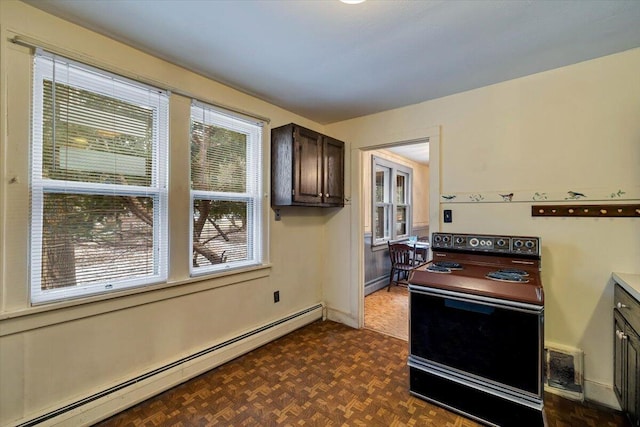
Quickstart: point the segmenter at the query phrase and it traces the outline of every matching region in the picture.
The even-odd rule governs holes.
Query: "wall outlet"
[[[280,296],[279,291],[274,291],[273,297],[274,299],[274,303],[278,303],[280,300]]]

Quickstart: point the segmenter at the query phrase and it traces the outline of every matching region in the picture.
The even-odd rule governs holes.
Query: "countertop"
[[[632,296],[640,302],[640,274],[623,273],[613,272],[612,275],[613,280],[617,283],[624,289]]]

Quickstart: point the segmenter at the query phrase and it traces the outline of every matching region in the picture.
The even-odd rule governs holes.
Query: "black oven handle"
[[[510,301],[483,296],[463,293],[452,291],[409,284],[409,292],[412,292],[436,297],[445,298],[485,305],[500,308],[528,313],[538,314],[544,312],[544,306],[542,306],[514,301]]]

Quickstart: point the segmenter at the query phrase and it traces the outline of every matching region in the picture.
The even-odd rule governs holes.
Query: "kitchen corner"
[[[618,284],[632,296],[636,299],[640,301],[640,274],[627,273],[613,272],[612,277],[613,281]]]

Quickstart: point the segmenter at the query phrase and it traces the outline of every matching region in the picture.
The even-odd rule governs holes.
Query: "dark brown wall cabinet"
[[[344,206],[344,142],[294,124],[271,129],[271,205],[275,207],[280,206],[297,206],[340,207]]]
[[[614,316],[614,389],[622,409],[628,414],[633,426],[640,426],[640,338],[638,334],[640,330],[640,303],[616,283],[614,294]]]

